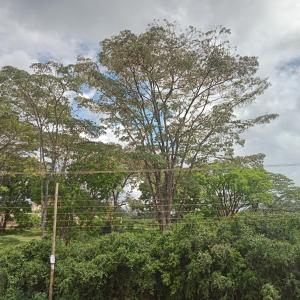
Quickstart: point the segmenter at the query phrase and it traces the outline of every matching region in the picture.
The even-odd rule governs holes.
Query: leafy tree
[[[23,176],[14,175],[14,172],[19,172],[28,171],[35,172],[38,167],[37,161],[32,157],[25,157],[32,155],[36,148],[35,139],[35,131],[32,125],[22,120],[18,114],[14,111],[11,104],[7,98],[0,97],[0,183],[0,231],[5,231],[8,221],[21,221],[25,214],[30,208],[29,202],[27,200],[30,195],[30,187],[32,180],[30,176]]]
[[[271,178],[263,169],[263,163],[264,155],[259,154],[242,157],[232,157],[230,161],[207,164],[205,165],[201,164],[197,166],[201,171],[191,170],[183,172],[177,183],[172,212],[174,221],[182,217],[187,213],[201,210],[203,212],[210,215],[221,215],[220,210],[223,210],[223,215],[227,215],[234,214],[242,208],[257,206],[254,202],[255,196],[259,204],[263,207],[267,204],[269,205],[272,198],[272,188],[273,186]],[[140,199],[143,204],[142,208],[150,211],[154,209],[151,199],[151,191],[146,181],[139,185],[142,193]],[[228,211],[230,206],[234,209],[231,213]],[[260,190],[261,194],[257,194]],[[238,199],[240,196],[240,204]],[[261,177],[257,178],[258,174]],[[252,205],[249,204],[252,200]]]
[[[59,179],[60,183],[60,204],[59,211],[58,226],[62,227],[61,235],[65,237],[67,236],[71,237],[72,233],[67,229],[71,226],[75,227],[86,226],[98,226],[98,231],[101,227],[108,226],[107,230],[111,231],[115,222],[122,214],[122,208],[123,201],[120,201],[119,196],[128,181],[129,174],[123,172],[117,173],[118,169],[124,170],[125,166],[117,160],[122,152],[121,146],[107,145],[100,142],[82,141],[76,145],[71,157],[72,161],[67,170],[71,173]],[[98,173],[99,170],[109,170],[113,173]],[[84,172],[88,170],[88,173]]]
[[[159,170],[146,176],[158,214],[162,230],[170,224],[170,213],[181,168],[187,166],[192,167],[196,161],[205,161],[215,157],[231,155],[234,143],[244,144],[239,135],[253,125],[266,123],[275,118],[274,114],[261,116],[248,120],[239,120],[235,114],[235,109],[240,108],[250,103],[268,87],[268,82],[256,76],[258,65],[256,57],[238,55],[230,46],[226,39],[230,31],[222,27],[204,33],[193,27],[180,31],[175,24],[167,23],[155,23],[149,26],[146,31],[138,35],[126,30],[117,35],[103,41],[101,45],[100,64],[87,59],[81,59],[75,68],[84,82],[97,91],[89,103],[86,98],[81,98],[82,103],[102,113],[104,123],[111,127],[121,140],[126,141],[129,147],[141,152],[145,168]],[[180,172],[173,172],[174,168],[178,168]]]
[[[68,170],[72,172],[79,172],[84,171],[82,173],[72,177],[77,180],[80,185],[84,186],[92,199],[99,202],[103,201],[107,201],[114,196],[113,192],[123,185],[123,180],[127,177],[127,173],[118,173],[118,169],[122,170],[126,169],[126,165],[122,164],[118,159],[122,150],[120,146],[108,145],[98,142],[83,142],[77,145],[77,150],[72,157],[73,163],[69,166]],[[97,173],[98,170],[105,170],[113,172],[111,173]],[[89,170],[93,174],[85,174],[84,170]],[[118,205],[116,198],[115,205]]]
[[[273,186],[271,191],[274,199],[271,205],[267,206],[270,210],[281,211],[279,210],[286,211],[299,211],[300,207],[300,187],[296,186],[294,182],[289,178],[281,174],[269,173],[271,177]]]
[[[96,137],[100,132],[100,128],[90,121],[77,118],[74,114],[72,98],[72,92],[75,83],[68,73],[63,65],[53,62],[49,62],[44,64],[38,63],[32,65],[32,73],[27,72],[10,66],[3,67],[0,72],[0,96],[8,102],[12,106],[14,111],[21,116],[22,120],[27,122],[36,128],[39,158],[41,166],[41,171],[47,175],[41,181],[42,225],[42,235],[45,236],[45,228],[47,220],[47,212],[49,193],[49,183],[52,177],[47,174],[51,174],[58,170],[64,170],[70,157],[72,147],[78,140],[83,139],[82,135]]]
[[[14,111],[12,106],[10,102],[6,98],[0,97],[0,167],[2,171],[6,171],[9,166],[14,164],[14,160],[21,156],[31,153],[37,148],[34,142],[35,136],[34,128],[29,124],[22,121],[18,114]]]
[[[34,176],[29,176],[6,174],[2,174],[4,175],[0,175],[0,231],[4,232],[9,221],[13,221],[17,222],[21,227],[26,223],[25,214],[30,211],[31,206],[29,201],[32,195],[32,187],[36,182]],[[34,172],[38,166],[38,162],[33,158],[16,157],[13,163],[10,167],[5,169],[8,172]]]
[[[242,210],[250,208],[257,210],[258,206],[261,204],[268,204],[272,202],[272,196],[270,192],[272,185],[271,179],[266,171],[261,168],[249,168],[241,166],[238,166],[227,163],[216,163],[209,166],[208,172],[198,173],[194,176],[201,188],[202,194],[198,200],[202,205],[202,209],[214,215],[223,216],[231,216]]]

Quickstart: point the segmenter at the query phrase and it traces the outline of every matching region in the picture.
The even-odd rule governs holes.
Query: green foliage
[[[267,283],[268,284],[263,285],[262,290],[262,299],[265,300],[275,300],[280,299],[280,296],[278,290],[275,289],[272,285]]]
[[[272,186],[272,181],[270,176],[263,168],[251,167],[246,167],[241,165],[230,163],[214,163],[202,168],[204,171],[183,176],[177,190],[177,201],[180,205],[181,209],[185,210],[193,210],[197,207],[207,215],[228,216],[233,215],[242,210],[251,208],[255,210],[261,205],[267,205],[272,202],[273,196],[271,192]]]
[[[16,247],[16,246],[23,245],[23,244],[33,240],[38,240],[41,238],[40,235],[40,231],[36,228],[25,229],[21,229],[21,231],[18,227],[17,229],[10,229],[5,232],[5,234],[1,234],[0,237],[0,255],[6,251],[7,251]]]
[[[124,189],[124,182],[128,175],[123,172],[117,173],[118,169],[125,169],[124,165],[117,159],[122,151],[121,147],[93,142],[83,142],[78,144],[72,156],[72,162],[67,170],[79,174],[71,174],[57,178],[60,183],[59,191],[58,220],[59,235],[67,241],[76,234],[81,227],[90,228],[90,231],[99,231],[99,228],[109,232],[113,229],[112,222],[117,226],[121,220],[124,213],[122,209],[118,196]],[[49,208],[48,227],[51,228],[53,211],[53,208]],[[108,170],[115,171],[115,173],[107,174],[97,173],[98,170]],[[85,174],[84,170],[96,171],[96,173],[89,174]]]
[[[127,167],[118,159],[122,151],[121,147],[113,145],[106,145],[101,143],[87,142],[83,142],[78,145],[77,150],[72,156],[73,162],[68,169],[74,172],[88,170],[92,172],[94,170],[107,170],[114,171],[114,173],[108,174],[93,173],[91,174],[80,174],[76,176],[72,176],[68,178],[68,182],[73,182],[85,187],[85,189],[91,199],[100,202],[108,199],[112,197],[113,191],[117,190],[126,176],[126,173],[117,173],[118,169],[124,170]]]
[[[207,161],[216,157],[232,157],[234,145],[245,143],[240,134],[257,124],[267,123],[276,118],[277,114],[269,114],[246,120],[238,119],[235,110],[254,101],[258,95],[262,94],[268,86],[267,80],[259,78],[256,74],[258,70],[258,62],[256,57],[240,56],[231,47],[227,40],[230,30],[219,26],[208,32],[203,32],[191,26],[183,29],[176,24],[165,21],[151,23],[143,33],[135,34],[129,30],[125,30],[116,35],[102,41],[98,63],[88,59],[80,59],[74,69],[81,81],[98,92],[88,101],[85,97],[82,101],[100,115],[101,120],[122,140],[127,142],[128,147],[140,152],[145,169],[168,169],[168,172],[158,172],[145,176],[152,195],[161,207],[171,209],[174,198],[178,176],[174,169],[181,169],[185,166],[192,166],[198,161]],[[162,230],[169,225],[170,215],[161,209],[158,212]]]
[[[251,300],[300,299],[300,218],[298,214],[272,215],[245,214],[216,222],[212,219],[205,219],[195,215],[189,216],[166,232],[152,231],[115,233],[96,238],[85,236],[68,244],[58,243],[55,288],[55,299],[227,299],[233,300],[244,299]],[[48,284],[50,243],[44,240],[34,242],[0,254],[0,295],[6,299],[42,299],[46,296]],[[290,233],[290,227],[295,229]]]
[[[76,104],[72,93],[77,84],[69,74],[66,68],[61,64],[50,61],[45,63],[36,63],[31,65],[32,72],[21,70],[11,66],[6,66],[0,69],[0,109],[3,101],[10,110],[8,121],[5,124],[4,130],[0,129],[0,167],[1,167],[2,155],[1,150],[12,149],[17,146],[21,148],[21,153],[17,152],[12,162],[7,162],[17,166],[18,159],[25,157],[39,156],[39,164],[34,171],[39,173],[44,172],[55,172],[59,169],[65,171],[71,160],[71,155],[79,142],[91,138],[98,137],[102,130],[102,128],[90,120],[85,120],[77,116],[75,110]],[[42,214],[41,226],[43,235],[45,234],[45,229],[47,222],[47,211],[49,199],[49,192],[53,187],[52,177],[48,175],[41,179],[39,186],[39,192]],[[24,136],[27,131],[26,129],[33,131],[32,138],[24,141]],[[19,168],[18,172],[24,172],[24,168]],[[12,171],[9,169],[4,169],[4,171]],[[38,188],[33,188],[35,192]],[[29,150],[26,141],[30,147]]]
[[[0,177],[0,184],[2,187],[0,190],[0,230],[4,231],[8,222],[13,221],[18,222],[21,226],[26,224],[28,220],[26,213],[30,212],[31,209],[29,201],[28,201],[32,195],[31,190],[32,186],[35,181],[34,176],[10,176],[6,175]],[[19,162],[15,164],[14,168],[18,168],[23,165],[21,163],[27,164],[29,159],[19,158]]]
[[[18,160],[20,156],[26,153],[31,153],[36,148],[35,141],[35,132],[33,127],[27,122],[21,119],[20,115],[14,110],[13,105],[6,97],[2,97],[0,93],[0,166],[2,171],[7,171],[11,165],[18,164]]]
[[[283,211],[299,211],[300,205],[300,187],[296,186],[294,182],[290,179],[284,175],[280,174],[269,173],[272,181],[272,193],[274,201],[269,205],[265,208],[272,210]]]
[[[40,225],[41,219],[40,214],[36,213],[27,213],[22,215],[22,218],[17,219],[17,221],[19,224],[19,228],[38,228]]]
[[[64,169],[66,162],[69,158],[71,147],[80,140],[84,139],[79,133],[84,133],[86,137],[98,137],[103,129],[90,120],[86,120],[78,118],[74,110],[75,104],[71,100],[71,94],[76,85],[75,81],[66,72],[66,68],[61,64],[50,61],[45,63],[36,63],[31,65],[32,73],[9,66],[3,67],[0,71],[0,99],[8,103],[13,113],[22,116],[22,120],[27,126],[31,125],[35,130],[35,143],[38,148],[40,157],[40,162],[43,166],[45,171],[49,169],[53,172],[58,166]]]
[[[230,30],[220,27],[206,33],[190,27],[182,31],[174,24],[166,22],[151,24],[144,33],[136,34],[125,30],[101,43],[100,63],[83,58],[76,65],[66,67],[54,62],[32,64],[32,73],[6,65],[0,71],[0,168],[5,172],[25,172],[33,175],[23,176],[0,174],[0,230],[4,232],[7,221],[17,222],[20,228],[35,227],[41,221],[38,216],[30,214],[29,199],[42,203],[42,230],[51,229],[53,211],[51,207],[54,181],[59,179],[58,235],[55,292],[56,299],[255,299],[300,299],[300,215],[263,215],[246,213],[246,209],[287,208],[294,211],[299,205],[299,189],[286,177],[276,174],[269,174],[261,168],[262,155],[234,159],[234,164],[215,163],[201,173],[182,175],[182,167],[205,163],[216,157],[231,158],[235,144],[244,144],[241,134],[254,125],[269,122],[277,116],[272,114],[246,120],[239,120],[234,110],[254,101],[268,86],[267,80],[257,77],[258,63],[256,58],[238,55],[226,40]],[[50,241],[46,239],[19,246],[22,241],[37,239],[36,234],[26,236],[24,230],[19,236],[13,232],[0,236],[0,299],[46,299],[49,282],[49,263]],[[144,174],[136,179],[143,191],[142,202],[128,201],[135,215],[126,214],[119,197],[131,175],[117,170],[137,168],[137,164],[142,168],[168,169]],[[119,147],[90,141],[103,133],[103,127],[77,116],[75,108],[86,106],[101,114],[101,121],[125,142],[130,155]],[[155,230],[151,219],[141,219],[139,213],[149,216],[155,211],[161,229],[172,228],[163,234]],[[91,100],[82,95],[90,87],[96,90]],[[50,174],[58,170],[69,172],[59,178]],[[39,177],[34,175],[42,170],[47,175]],[[96,170],[109,170],[105,175]],[[184,215],[188,211],[193,211],[193,215]]]

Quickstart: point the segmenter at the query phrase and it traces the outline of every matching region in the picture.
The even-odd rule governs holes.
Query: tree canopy
[[[243,107],[254,101],[268,86],[267,80],[257,77],[258,62],[256,57],[239,55],[231,48],[227,38],[230,31],[222,26],[205,33],[191,26],[182,30],[175,24],[166,22],[150,24],[144,33],[136,34],[127,30],[121,32],[117,35],[102,41],[99,62],[84,59],[80,60],[76,68],[84,82],[98,91],[89,104],[94,110],[103,113],[103,123],[109,125],[119,137],[134,149],[143,152],[145,168],[169,169],[167,172],[158,172],[146,177],[157,205],[164,206],[168,211],[172,204],[175,192],[178,175],[171,170],[175,168],[192,167],[196,162],[209,160],[219,156],[232,156],[235,143],[244,144],[240,134],[256,124],[266,123],[275,118],[275,114],[265,115],[246,120],[239,119],[235,113],[235,109]],[[160,219],[164,228],[169,222],[169,214],[160,209]],[[82,102],[87,103],[85,98]]]

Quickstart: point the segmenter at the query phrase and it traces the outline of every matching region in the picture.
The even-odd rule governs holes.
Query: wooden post
[[[58,192],[59,184],[57,181],[55,187],[54,207],[53,225],[52,242],[52,246],[50,260],[50,267],[51,265],[50,274],[49,294],[49,300],[52,300],[53,298],[54,277],[55,265],[55,260],[56,240],[56,234],[57,216],[58,196]]]

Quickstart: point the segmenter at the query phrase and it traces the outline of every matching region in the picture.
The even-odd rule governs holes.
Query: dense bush
[[[19,217],[18,222],[18,228],[37,228],[39,227],[41,222],[41,218],[39,214],[35,213],[24,213],[23,215]]]
[[[279,299],[300,299],[300,219],[298,215],[268,216],[252,216],[246,215],[227,220],[220,221],[204,220],[195,216],[186,219],[163,234],[157,231],[130,232],[109,234],[98,238],[86,237],[68,244],[58,243],[55,288],[55,299],[217,299],[260,299],[264,300]],[[50,241],[36,241],[15,249],[0,253],[0,299],[46,299],[48,286]]]

